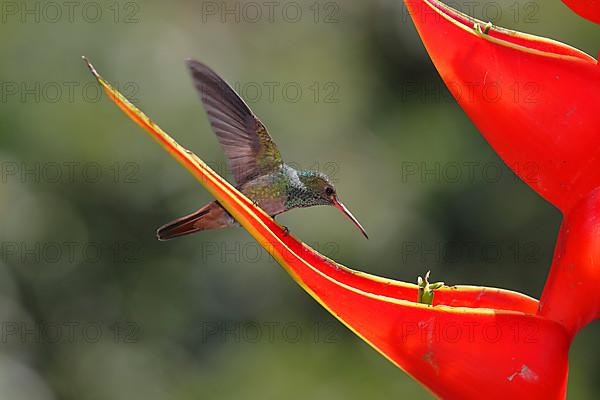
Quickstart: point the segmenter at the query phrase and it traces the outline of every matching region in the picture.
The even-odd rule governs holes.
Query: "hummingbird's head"
[[[336,194],[336,190],[333,184],[330,180],[328,176],[320,172],[311,170],[304,170],[299,172],[298,176],[303,187],[304,196],[302,196],[305,200],[307,206],[320,205],[332,205]]]
[[[299,172],[298,176],[303,186],[303,196],[304,203],[300,206],[328,205],[336,207],[346,215],[357,227],[368,240],[368,237],[363,227],[347,208],[341,202],[338,197],[336,189],[328,176],[320,172],[311,170],[304,170]]]

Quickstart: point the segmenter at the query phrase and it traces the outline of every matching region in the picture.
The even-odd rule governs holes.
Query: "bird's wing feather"
[[[281,155],[263,123],[255,116],[246,104],[228,84],[207,66],[195,60],[188,60],[187,64],[191,72],[195,86],[200,96],[212,127],[229,161],[229,166],[237,184],[241,185],[258,176],[269,172],[282,165]]]

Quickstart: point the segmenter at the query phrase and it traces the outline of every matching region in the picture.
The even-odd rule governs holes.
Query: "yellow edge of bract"
[[[109,96],[126,114],[148,132],[170,154],[183,166],[195,176],[200,182],[238,221],[282,266],[305,291],[349,329],[391,362],[411,376],[405,369],[357,331],[345,321],[325,303],[313,290],[306,286],[302,280],[285,261],[285,257],[274,249],[280,248],[288,252],[317,274],[339,286],[363,296],[381,301],[417,308],[421,308],[430,312],[444,312],[458,314],[486,315],[497,314],[528,315],[521,312],[514,311],[477,308],[439,306],[433,307],[409,301],[391,298],[363,291],[337,281],[312,266],[286,246],[272,231],[257,218],[253,218],[253,222],[259,224],[277,240],[280,246],[275,246],[251,224],[251,220],[240,214],[229,202],[233,202],[239,207],[243,209],[252,217],[253,213],[265,213],[260,208],[252,206],[251,208],[236,199],[232,194],[236,190],[193,153],[180,145],[98,74],[90,62],[86,60],[91,71]],[[346,269],[354,273],[360,273],[347,268]],[[402,282],[392,281],[405,286]],[[372,276],[364,274],[367,278]],[[416,381],[420,380],[413,376]]]
[[[422,0],[428,5],[438,14],[453,24],[469,33],[477,36],[492,43],[522,51],[528,53],[542,56],[552,58],[583,62],[593,64],[597,64],[598,61],[590,55],[574,47],[559,41],[552,39],[516,31],[501,27],[494,26],[494,28],[517,37],[521,37],[529,40],[548,43],[566,47],[579,53],[582,57],[586,57],[587,61],[579,57],[568,55],[558,54],[546,51],[530,48],[525,46],[512,43],[502,39],[495,38],[487,34],[483,34],[476,31],[473,27],[469,27],[455,20],[440,10],[442,8],[480,24],[485,25],[485,22],[463,13],[449,6],[438,0]]]

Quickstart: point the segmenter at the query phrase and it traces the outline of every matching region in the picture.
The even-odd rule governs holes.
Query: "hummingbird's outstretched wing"
[[[191,72],[196,89],[199,93],[211,125],[229,161],[229,166],[238,185],[241,185],[258,176],[269,172],[282,165],[281,155],[263,123],[257,118],[246,104],[228,84],[207,66],[195,60],[189,59],[186,62]]]

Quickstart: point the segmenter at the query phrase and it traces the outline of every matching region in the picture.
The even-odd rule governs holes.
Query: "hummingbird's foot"
[[[254,206],[259,207],[258,201],[256,199],[252,199],[252,202]]]
[[[289,231],[290,232],[288,227],[286,226],[282,226],[284,231],[284,233],[286,236],[289,235]]]

